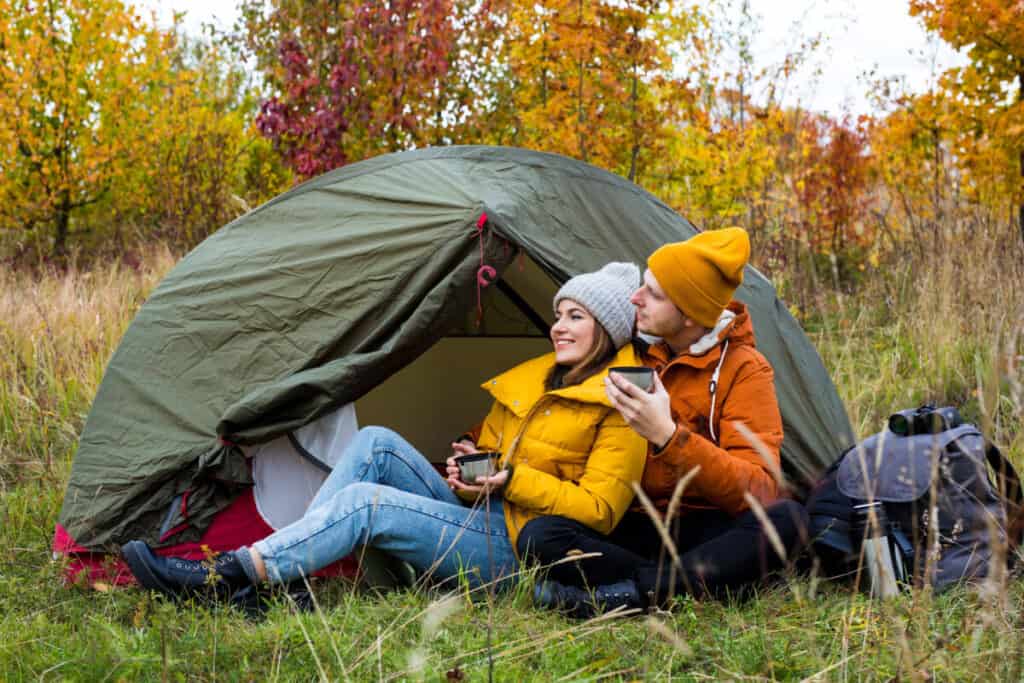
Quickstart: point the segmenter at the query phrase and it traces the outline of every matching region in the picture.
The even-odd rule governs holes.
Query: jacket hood
[[[695,343],[690,346],[689,353],[695,356],[703,355],[728,339],[731,346],[745,345],[756,346],[753,326],[746,305],[734,300],[721,314],[716,326]]]
[[[728,340],[730,352],[739,346],[756,347],[756,341],[752,322],[745,304],[734,300],[722,313],[715,327],[691,345],[687,351],[677,355],[672,353],[668,346],[661,340],[649,347],[647,351],[648,355],[663,363],[679,362],[696,367],[704,367],[719,360],[723,343]]]
[[[727,337],[732,345],[747,345],[752,347],[756,347],[756,339],[753,324],[746,305],[737,301],[732,301],[726,310],[737,314],[732,325],[725,335],[720,341],[724,341]]]
[[[481,387],[512,412],[520,417],[525,416],[541,397],[547,394],[587,403],[596,403],[611,407],[604,388],[604,379],[608,374],[609,368],[615,366],[641,366],[642,362],[632,343],[627,343],[616,354],[606,367],[579,384],[552,391],[545,391],[544,383],[555,364],[555,357],[553,352],[527,361],[481,384]]]

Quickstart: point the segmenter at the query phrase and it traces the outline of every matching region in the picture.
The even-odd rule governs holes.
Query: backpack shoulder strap
[[[985,454],[987,462],[997,475],[997,490],[1004,503],[1007,514],[1007,535],[1011,548],[1019,546],[1024,535],[1024,494],[1019,476],[1012,464],[995,445],[986,440],[985,445]]]

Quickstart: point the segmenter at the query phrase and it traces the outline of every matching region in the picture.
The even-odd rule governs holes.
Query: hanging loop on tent
[[[485,287],[489,286],[497,274],[495,269],[488,265],[482,265],[477,272],[477,282],[480,287]]]

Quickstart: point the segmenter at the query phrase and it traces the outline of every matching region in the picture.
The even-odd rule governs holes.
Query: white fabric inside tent
[[[340,409],[292,433],[263,444],[247,448],[245,453],[253,459],[254,496],[257,508],[264,520],[274,529],[280,529],[301,518],[334,465],[358,430],[355,407],[348,403]]]

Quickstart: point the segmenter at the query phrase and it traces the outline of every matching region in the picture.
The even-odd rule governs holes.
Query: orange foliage
[[[971,62],[966,68],[948,71],[943,84],[946,95],[950,98],[958,133],[955,145],[961,166],[974,174],[979,182],[975,186],[981,196],[984,183],[1001,191],[1001,197],[1017,203],[1019,227],[1024,238],[1024,2],[1013,0],[911,0],[911,14],[920,16],[927,26],[956,48],[966,48]],[[978,197],[985,201],[998,203],[998,197]]]
[[[254,130],[257,103],[242,71],[220,47],[183,44],[177,34],[153,29],[120,0],[0,0],[0,230],[62,250],[73,239],[116,237],[123,224],[192,244],[225,221],[291,184],[285,163],[303,176],[385,151],[448,143],[508,144],[574,156],[634,180],[705,229],[739,223],[752,233],[759,263],[769,269],[829,263],[834,284],[911,243],[921,249],[967,209],[1007,225],[1024,224],[1024,3],[1001,0],[911,0],[911,12],[951,45],[968,49],[970,65],[946,72],[931,93],[894,95],[880,86],[875,93],[889,110],[874,117],[838,118],[782,106],[776,96],[820,44],[807,36],[778,65],[756,64],[750,47],[759,27],[745,0],[729,0],[696,6],[677,0],[405,0],[399,3],[274,0],[270,12],[259,0],[242,1],[245,48],[255,57],[267,95],[258,120],[269,140]]]
[[[812,249],[817,253],[839,254],[851,246],[868,246],[873,235],[866,223],[869,194],[869,162],[866,126],[866,116],[851,122],[848,117],[840,120],[821,115],[805,119],[800,135],[800,151],[802,162],[796,175],[795,190],[800,208],[801,228]]]

